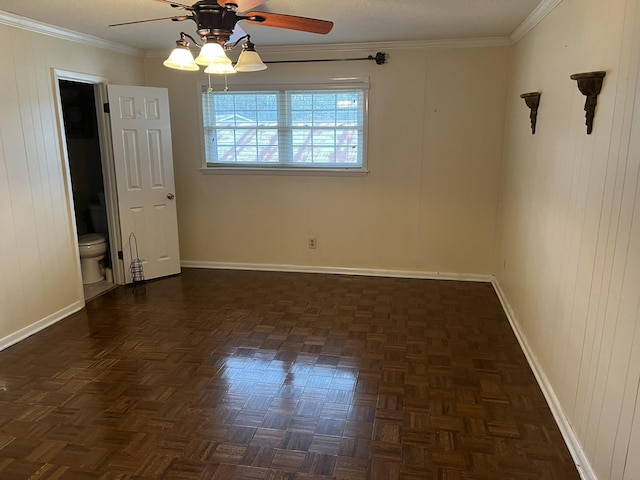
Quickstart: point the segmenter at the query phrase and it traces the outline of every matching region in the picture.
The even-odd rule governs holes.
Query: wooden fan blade
[[[192,10],[191,6],[175,2],[176,1],[166,0],[154,0],[158,2],[170,4],[173,8],[179,8],[183,9]]]
[[[158,21],[163,20],[182,21],[191,18],[190,16],[174,16],[170,17],[165,17],[135,21],[126,22],[107,25],[110,27],[120,26],[127,25],[142,23]]]
[[[333,26],[333,22],[311,18],[263,12],[250,12],[243,15],[243,19],[257,25],[296,30],[320,34],[326,34],[330,32]]]
[[[225,7],[229,3],[237,6],[237,12],[244,12],[255,8],[261,5],[268,0],[217,0],[217,2],[220,6]]]

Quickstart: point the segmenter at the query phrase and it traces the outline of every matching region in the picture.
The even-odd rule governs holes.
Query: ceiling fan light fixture
[[[187,33],[181,32],[177,46],[163,64],[170,68],[189,71],[199,71],[198,65],[206,67],[207,73],[233,73],[237,71],[250,72],[265,70],[267,67],[255,50],[255,46],[250,41],[249,35],[244,34],[241,28],[236,29],[238,22],[245,21],[253,24],[319,34],[328,34],[333,26],[333,22],[314,18],[257,11],[248,12],[268,0],[200,0],[191,5],[167,0],[155,0],[168,4],[172,7],[185,11],[184,15],[149,19],[108,25],[113,27],[164,20],[177,22],[193,20],[197,27],[197,32],[204,45]],[[225,52],[239,45],[246,38],[246,43],[239,57],[235,69]],[[188,39],[200,48],[200,53],[194,60],[189,49]],[[231,39],[234,35],[234,29],[238,39],[231,45]]]
[[[226,54],[222,46],[216,42],[206,42],[202,47],[199,55],[195,58],[195,63],[200,64],[198,65],[208,66],[214,63],[225,63],[225,60],[231,63]]]
[[[255,49],[255,45],[250,41],[250,37],[248,37],[246,42],[235,66],[236,71],[241,72],[252,72],[266,70],[267,66],[264,63]]]
[[[199,67],[195,62],[192,54],[189,48],[189,43],[182,39],[177,41],[176,42],[176,46],[173,50],[170,55],[163,63],[163,65],[169,68],[185,71],[198,71]]]

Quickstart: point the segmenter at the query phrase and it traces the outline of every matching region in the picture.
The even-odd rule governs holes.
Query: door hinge
[[[117,254],[118,259],[123,260],[124,260],[123,253],[123,251],[118,251]]]
[[[110,114],[110,107],[109,103],[104,103],[103,105],[103,109],[104,113]]]

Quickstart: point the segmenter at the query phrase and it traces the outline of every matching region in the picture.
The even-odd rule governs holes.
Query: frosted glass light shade
[[[195,63],[200,64],[198,65],[208,66],[216,62],[224,61],[224,59],[229,60],[225,53],[223,48],[220,44],[213,42],[209,43],[205,43],[202,47],[200,53],[196,59],[195,58]]]
[[[214,62],[210,64],[205,68],[204,72],[208,74],[232,74],[236,73],[236,69],[233,66],[230,59],[226,58],[226,62],[222,60]]]
[[[250,72],[261,71],[267,69],[267,65],[264,64],[257,52],[250,50],[245,49],[241,53],[235,66],[236,71],[241,72]]]
[[[200,69],[195,62],[193,56],[188,48],[183,46],[177,46],[171,53],[169,57],[163,62],[163,65],[169,68],[186,71],[196,71]]]

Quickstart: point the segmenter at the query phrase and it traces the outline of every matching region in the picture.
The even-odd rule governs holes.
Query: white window
[[[366,171],[366,121],[368,89],[366,84],[351,85],[332,84],[312,87],[290,86],[246,87],[232,91],[209,91],[203,87],[201,96],[202,105],[205,170],[223,170],[256,169],[286,171],[344,171],[361,172]]]

